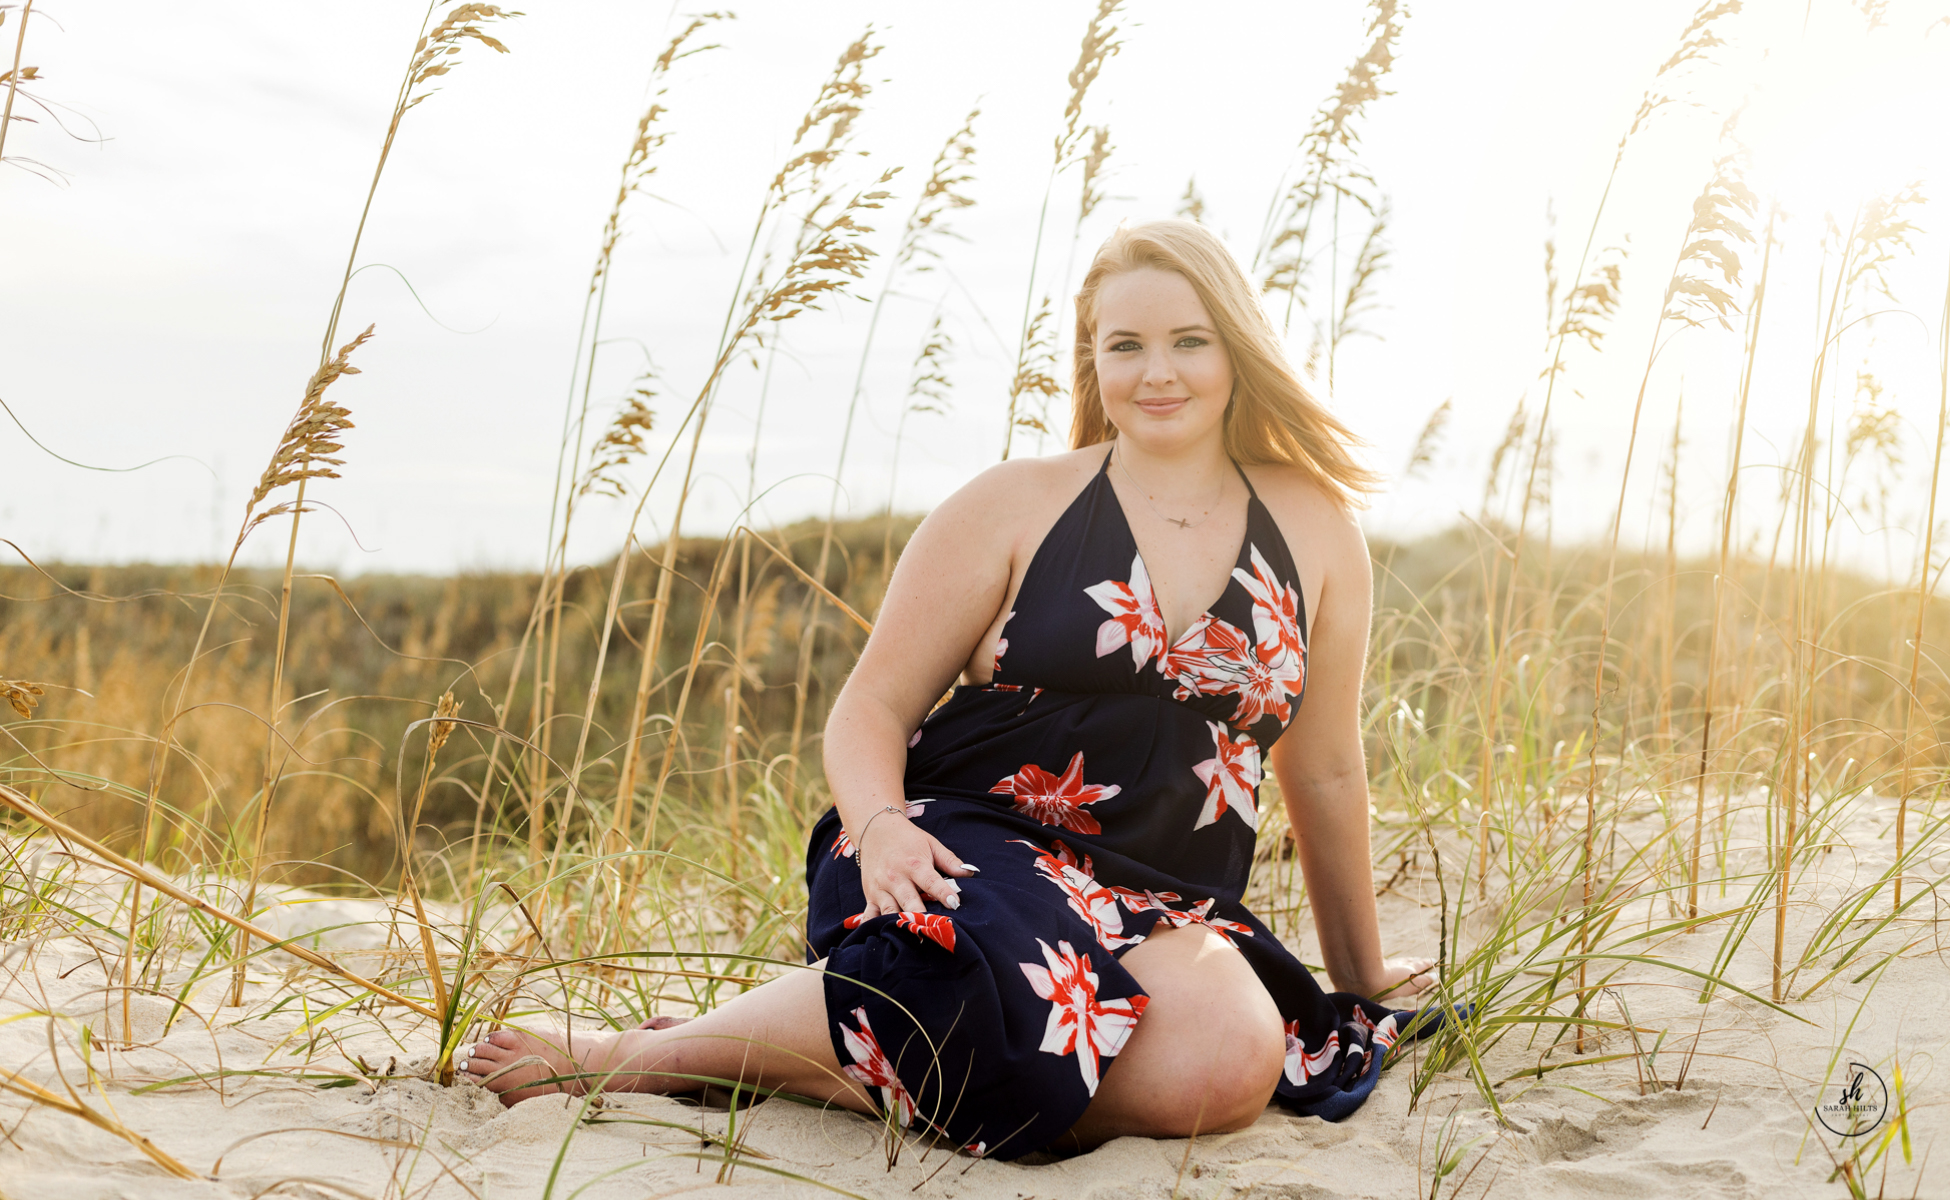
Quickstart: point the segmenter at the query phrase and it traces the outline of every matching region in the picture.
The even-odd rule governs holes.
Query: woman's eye
[[[1110,347],[1112,352],[1117,352],[1141,349],[1137,342],[1127,340],[1117,343]]]
[[[1196,336],[1188,336],[1179,340],[1178,345],[1182,348],[1196,348],[1204,346],[1208,344],[1206,339]]]

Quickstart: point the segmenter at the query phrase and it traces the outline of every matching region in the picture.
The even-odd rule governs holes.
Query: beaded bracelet
[[[873,821],[885,813],[905,813],[905,806],[884,805],[880,810],[871,815],[863,827],[860,834],[853,839],[855,844],[856,848],[863,848],[865,835],[870,828]]]

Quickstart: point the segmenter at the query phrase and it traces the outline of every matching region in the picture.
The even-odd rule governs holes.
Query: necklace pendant
[[[1182,529],[1188,529],[1191,523],[1187,519],[1165,518],[1170,522],[1177,525]]]

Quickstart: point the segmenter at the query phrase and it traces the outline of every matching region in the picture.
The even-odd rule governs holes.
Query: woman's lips
[[[1168,416],[1173,414],[1189,402],[1189,397],[1138,399],[1132,402],[1143,412],[1152,416]]]

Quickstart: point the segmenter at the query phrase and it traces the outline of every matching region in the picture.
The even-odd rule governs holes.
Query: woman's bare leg
[[[594,1085],[613,1091],[682,1092],[701,1087],[700,1077],[735,1080],[834,1103],[865,1114],[874,1111],[861,1085],[842,1073],[828,1033],[822,974],[817,968],[796,971],[762,985],[697,1018],[688,1021],[664,1020],[660,1029],[636,1029],[610,1034],[536,1033],[513,1029],[498,1030],[472,1049],[466,1070],[509,1103],[562,1090],[579,1093]],[[537,1081],[574,1074],[588,1078],[559,1085]]]
[[[1150,997],[1144,1017],[1103,1077],[1098,1093],[1062,1144],[1084,1149],[1121,1136],[1179,1137],[1241,1129],[1263,1112],[1284,1065],[1284,1031],[1277,1009],[1245,959],[1219,934],[1201,927],[1160,930],[1121,959]],[[698,1018],[614,1034],[543,1035],[510,1029],[499,1030],[473,1049],[467,1070],[509,1103],[559,1090],[583,1091],[582,1084],[537,1084],[550,1076],[586,1074],[607,1090],[694,1091],[701,1077],[738,1080],[834,1103],[861,1113],[874,1112],[861,1085],[844,1075],[830,1045],[821,973],[811,968],[765,984]]]
[[[1073,1148],[1089,1148],[1120,1136],[1178,1137],[1229,1131],[1251,1124],[1268,1104],[1284,1066],[1284,1027],[1275,1004],[1245,959],[1222,935],[1199,926],[1159,930],[1124,955],[1121,961],[1150,996],[1142,1019],[1106,1072],[1094,1099],[1064,1141]]]

